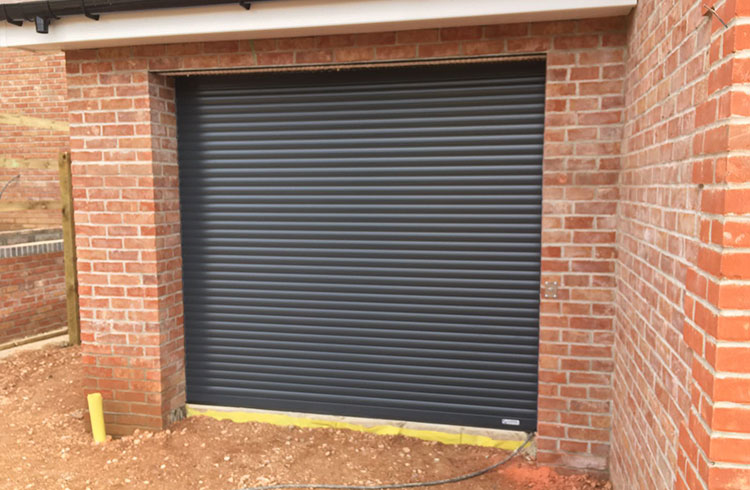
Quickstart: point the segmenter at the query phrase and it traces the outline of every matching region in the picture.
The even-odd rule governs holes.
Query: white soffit
[[[249,11],[235,5],[153,10],[102,14],[99,22],[80,15],[53,21],[47,34],[37,34],[33,22],[25,22],[21,28],[5,23],[0,25],[0,47],[14,47],[37,50],[76,49],[114,46],[245,39],[370,32],[424,28],[589,18],[626,15],[636,4],[636,0],[280,0],[253,3]]]

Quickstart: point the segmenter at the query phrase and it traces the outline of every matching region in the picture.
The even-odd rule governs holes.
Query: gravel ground
[[[456,476],[488,466],[506,456],[504,451],[470,446],[451,446],[399,436],[381,436],[342,430],[293,428],[254,423],[242,424],[197,417],[187,419],[162,432],[142,432],[100,445],[93,444],[88,433],[85,403],[81,388],[82,373],[79,348],[49,348],[44,350],[20,353],[0,361],[0,489],[185,489],[232,490],[254,485],[285,483],[322,483],[362,485],[433,480]],[[432,488],[454,490],[588,490],[611,488],[610,484],[588,475],[563,476],[548,468],[540,468],[521,457],[511,463],[482,477],[461,483]]]

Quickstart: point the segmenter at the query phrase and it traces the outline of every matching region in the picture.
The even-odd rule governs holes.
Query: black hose
[[[290,489],[307,489],[330,490],[382,490],[412,488],[435,486],[450,484],[459,482],[474,478],[485,474],[495,469],[508,462],[521,452],[531,441],[534,437],[534,433],[529,433],[527,439],[514,451],[504,459],[486,468],[464,475],[452,478],[434,481],[396,484],[390,484],[370,486],[335,485],[315,484],[283,484],[266,486],[246,487],[239,490],[267,490]]]
[[[2,198],[2,196],[6,189],[15,181],[19,179],[20,179],[21,175],[20,174],[12,178],[3,186],[2,190],[0,190],[0,198]]]

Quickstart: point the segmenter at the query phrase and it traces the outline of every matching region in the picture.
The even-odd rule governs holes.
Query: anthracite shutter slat
[[[178,79],[178,123],[188,402],[524,430],[536,429],[542,179],[545,85],[543,64],[526,62],[324,72],[201,76]],[[503,425],[503,419],[517,419],[521,425]]]

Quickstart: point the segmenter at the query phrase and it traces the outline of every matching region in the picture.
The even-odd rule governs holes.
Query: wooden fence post
[[[66,152],[59,155],[59,176],[61,192],[65,271],[65,283],[67,302],[67,315],[69,342],[72,346],[80,344],[80,325],[78,287],[76,259],[76,251],[73,204],[71,162],[70,153]]]

